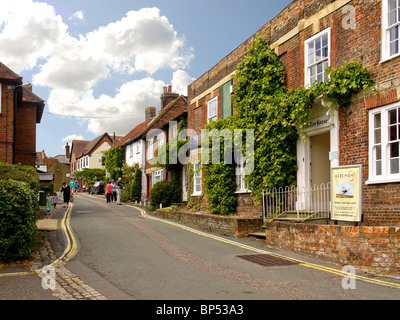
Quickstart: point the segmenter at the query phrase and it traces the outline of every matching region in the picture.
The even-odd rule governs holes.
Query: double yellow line
[[[49,265],[54,266],[60,262],[64,263],[64,264],[74,257],[76,255],[78,246],[70,224],[71,212],[72,212],[73,204],[69,202],[69,205],[63,218],[61,222],[61,227],[67,239],[67,244],[66,248],[63,253],[60,257]]]
[[[170,221],[154,217],[149,216],[143,209],[136,207],[130,206],[140,211],[142,216],[154,220],[160,221],[167,224],[183,229],[195,234],[228,244],[251,251],[257,253],[272,256],[289,261],[294,262],[301,266],[314,269],[344,277],[374,284],[391,288],[400,289],[400,284],[362,276],[346,272],[341,270],[319,265],[306,262],[300,260],[287,257],[260,249],[256,248],[234,241],[200,231],[177,223]]]
[[[49,265],[55,267],[60,261],[64,264],[74,257],[76,254],[78,245],[70,224],[71,212],[73,207],[73,203],[70,203],[63,218],[61,222],[61,227],[66,236],[67,240],[67,246],[65,250],[61,256]],[[27,271],[29,272],[24,272],[8,273],[0,274],[0,278],[6,277],[21,276],[29,275],[34,273]]]

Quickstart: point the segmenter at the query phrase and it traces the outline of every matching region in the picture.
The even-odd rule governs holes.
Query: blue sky
[[[207,71],[286,7],[292,1],[252,0],[247,1],[231,0],[157,0],[44,0],[40,1],[26,0],[0,0],[0,61],[22,76],[24,81],[33,83],[33,92],[47,102],[41,123],[37,125],[37,151],[44,150],[49,157],[64,153],[65,142],[71,143],[73,139],[91,140],[105,132],[124,135],[136,125],[144,120],[144,109],[148,106],[160,107],[159,99],[163,85],[172,85],[175,92],[186,94],[187,85]]]

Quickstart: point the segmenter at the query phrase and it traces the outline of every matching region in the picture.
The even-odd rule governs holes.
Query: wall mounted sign
[[[354,166],[345,166],[332,168],[331,175],[331,219],[340,221],[359,222],[361,221],[362,211],[362,165],[356,165]]]

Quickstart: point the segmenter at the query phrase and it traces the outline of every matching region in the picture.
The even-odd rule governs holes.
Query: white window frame
[[[133,156],[133,145],[132,143],[129,147],[129,157],[132,158]]]
[[[136,154],[139,154],[140,152],[140,143],[139,141],[136,145]]]
[[[236,193],[247,193],[251,192],[248,188],[248,183],[244,181],[245,177],[245,173],[246,164],[245,160],[242,155],[240,151],[238,154],[236,166],[235,171],[235,178],[237,186]]]
[[[154,155],[153,144],[153,139],[149,140],[148,140],[147,157],[148,160],[152,159]]]
[[[207,114],[208,122],[218,120],[218,97],[216,97],[208,101],[207,108]]]
[[[201,165],[200,161],[196,163],[194,163],[193,169],[194,167],[193,180],[193,192],[192,196],[200,196],[202,192],[202,170],[200,169]]]
[[[171,138],[174,138],[178,136],[178,127],[179,126],[175,125],[171,128]]]
[[[157,183],[163,181],[163,170],[157,170],[159,171],[154,171],[152,174],[152,186],[153,186]]]
[[[369,159],[369,176],[366,184],[400,182],[400,160],[399,156],[391,158],[391,152],[390,145],[398,143],[400,149],[400,103],[397,102],[392,104],[385,106],[369,110],[369,151],[368,155]],[[389,112],[397,109],[397,122],[393,125],[389,125]],[[397,132],[397,139],[390,141],[390,128],[396,126]],[[399,173],[391,173],[391,160],[396,161],[399,168]],[[375,116],[380,114],[380,128],[375,122]],[[380,140],[375,138],[375,137],[380,135]],[[400,151],[398,151],[398,155],[400,155]]]
[[[331,28],[329,27],[310,38],[305,41],[304,45],[304,49],[305,77],[305,86],[312,86],[314,82],[312,84],[311,79],[311,68],[315,67],[317,68],[321,61],[327,61],[328,65],[327,64],[327,69],[331,64]],[[311,54],[309,50],[309,45],[310,43],[315,41],[319,38],[321,38],[325,35],[329,36],[328,37],[327,41],[328,57],[326,58],[321,58],[320,60],[316,61],[314,59],[314,62],[310,64],[309,61],[309,55]],[[322,43],[321,45],[321,53],[322,51]],[[326,80],[324,79],[321,81],[323,82]]]
[[[164,141],[165,141],[164,137],[164,133],[161,134],[157,136],[158,144],[158,148],[164,145]]]
[[[381,63],[394,58],[400,56],[400,16],[399,11],[397,14],[399,15],[397,19],[399,21],[389,26],[389,2],[394,0],[383,0],[382,3],[382,55],[381,59],[382,59]],[[398,27],[398,53],[391,54],[390,45],[390,39],[391,29],[396,28]]]

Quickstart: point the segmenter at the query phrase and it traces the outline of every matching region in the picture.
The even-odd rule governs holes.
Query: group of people
[[[121,205],[121,198],[123,187],[122,182],[122,178],[119,178],[115,184],[113,179],[109,181],[106,187],[106,201],[107,203],[115,201],[117,205]],[[76,186],[77,182],[75,183],[72,179],[69,185],[63,182],[60,191],[60,198],[62,194],[64,205],[62,206],[66,207],[68,206],[72,196],[73,196],[73,190],[78,191],[78,187]],[[46,198],[46,208],[48,215],[52,208],[56,208],[58,201],[57,193],[54,193],[52,197],[48,191]]]
[[[57,205],[58,201],[57,193],[55,192],[51,197],[50,192],[47,192],[46,197],[46,206],[47,214],[51,214],[50,213],[53,207],[55,209]]]
[[[78,193],[79,189],[79,184],[78,180],[75,180],[75,181],[72,179],[71,178],[70,184],[70,188],[72,195],[75,190],[75,193]]]
[[[122,182],[122,178],[119,178],[117,182],[115,183],[114,184],[114,180],[110,180],[107,185],[106,188],[106,201],[107,203],[115,201],[117,205],[121,205],[121,196],[123,188]]]
[[[60,189],[60,197],[62,196],[64,204],[64,208],[68,206],[70,201],[71,201],[72,192],[72,188],[71,187],[73,181],[71,179],[71,184],[69,185],[68,185],[64,182],[63,181],[62,186]],[[59,200],[59,197],[58,197],[56,192],[53,193],[53,195],[50,195],[50,192],[47,192],[46,197],[46,206],[47,214],[51,214],[50,213],[53,207],[55,209]],[[75,182],[74,184],[74,189],[75,187]]]

